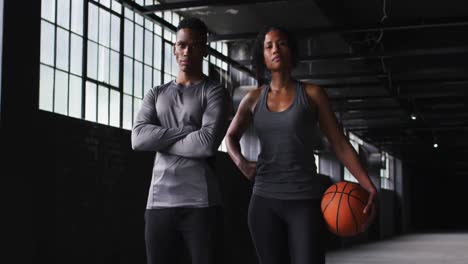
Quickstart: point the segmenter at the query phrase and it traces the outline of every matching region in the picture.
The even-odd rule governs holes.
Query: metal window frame
[[[106,125],[110,126],[111,114],[111,91],[118,91],[120,96],[119,107],[119,128],[123,128],[124,110],[124,94],[132,97],[131,109],[131,121],[133,126],[135,111],[135,60],[135,28],[137,23],[133,20],[129,20],[133,26],[133,56],[128,56],[132,61],[132,89],[131,94],[124,93],[124,60],[125,56],[124,52],[125,44],[125,7],[135,14],[138,13],[144,18],[144,24],[147,19],[160,25],[162,30],[161,35],[157,34],[154,27],[150,30],[143,24],[143,32],[142,71],[141,86],[144,99],[145,68],[145,66],[151,67],[151,76],[149,77],[153,86],[155,79],[155,69],[159,74],[160,84],[164,83],[164,76],[168,75],[175,78],[172,71],[172,66],[166,69],[165,64],[165,55],[166,43],[172,46],[173,42],[164,38],[164,30],[172,31],[172,35],[176,28],[171,24],[153,14],[149,19],[147,15],[144,15],[133,7],[128,5],[125,1],[114,0],[120,4],[120,13],[114,11],[112,7],[107,7],[94,0],[83,0],[83,19],[82,17],[83,28],[82,35],[78,34],[81,38],[82,42],[81,67],[81,75],[77,75],[70,72],[71,66],[71,37],[73,33],[71,30],[72,16],[72,4],[68,11],[69,13],[69,21],[70,29],[67,29],[57,24],[57,0],[55,0],[55,23],[41,17],[42,20],[54,26],[54,39],[53,66],[42,62],[40,64],[52,68],[52,103],[51,110],[55,113],[55,108],[56,70],[60,70],[68,74],[67,103],[67,116],[69,116],[70,110],[70,75],[73,75],[81,79],[81,112],[80,119],[86,120],[86,102],[87,96],[86,85],[88,82],[96,85],[96,110],[94,118],[96,123],[103,124],[99,122],[99,87],[104,87],[109,89],[107,100],[108,104],[107,107],[108,113]],[[101,9],[109,13],[109,26],[112,27],[112,15],[118,17],[120,23],[119,46],[118,50],[113,49],[110,44],[112,36],[112,29],[108,31],[109,37],[109,47],[100,44],[100,35]],[[66,71],[57,68],[57,32],[58,26],[69,33],[68,46],[68,65]],[[109,53],[108,60],[109,66],[108,79],[108,83],[99,80],[99,50],[103,48],[107,49]],[[88,75],[88,57],[89,51],[88,46],[89,42],[97,44],[97,56],[96,61],[97,65],[96,80]],[[89,39],[89,11],[90,5],[95,5],[98,11],[97,18],[97,42]],[[110,81],[111,75],[111,57],[112,51],[117,52],[119,57],[118,64],[119,62],[118,86],[112,85]],[[153,40],[151,50],[152,50],[151,65],[145,63],[146,48],[145,37],[149,31]],[[230,72],[230,62],[220,58],[227,63],[228,67],[226,71],[211,62],[207,58],[208,66],[208,75],[211,67],[218,67],[224,74]],[[213,48],[212,54],[219,58],[225,56]],[[160,50],[155,51],[155,41],[160,41],[161,45]],[[155,65],[155,56],[160,56],[161,60],[159,65]]]

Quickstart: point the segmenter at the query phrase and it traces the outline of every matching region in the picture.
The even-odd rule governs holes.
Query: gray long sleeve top
[[[147,208],[181,207],[206,207],[221,203],[219,189],[219,185],[210,160],[215,154],[226,132],[229,101],[229,97],[226,89],[220,85],[210,80],[205,76],[203,80],[190,86],[182,86],[174,81],[152,88],[145,96],[132,131],[132,149],[143,151],[156,151],[151,184],[148,197]]]

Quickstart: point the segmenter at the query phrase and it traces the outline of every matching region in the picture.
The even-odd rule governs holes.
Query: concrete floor
[[[326,264],[364,264],[368,263],[391,264],[468,264],[468,233],[436,233],[434,234],[411,234],[373,243],[360,245],[347,249],[329,252],[328,251]]]

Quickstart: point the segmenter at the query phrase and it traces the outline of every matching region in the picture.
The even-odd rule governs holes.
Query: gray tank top
[[[324,190],[319,181],[313,150],[317,135],[317,111],[309,103],[305,89],[300,82],[296,82],[295,89],[295,96],[291,105],[285,110],[281,112],[272,112],[267,107],[267,98],[270,87],[266,86],[262,91],[254,110],[253,124],[260,141],[261,149],[257,163],[257,173],[254,186],[253,193],[260,196],[286,200],[320,198]]]

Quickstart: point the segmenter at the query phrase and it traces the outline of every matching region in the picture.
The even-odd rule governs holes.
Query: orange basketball
[[[327,189],[323,195],[321,202],[321,209],[327,226],[330,231],[339,236],[346,237],[353,236],[363,231],[361,226],[368,221],[371,214],[369,211],[364,215],[363,210],[368,202],[369,193],[358,184],[349,182],[338,182]]]

